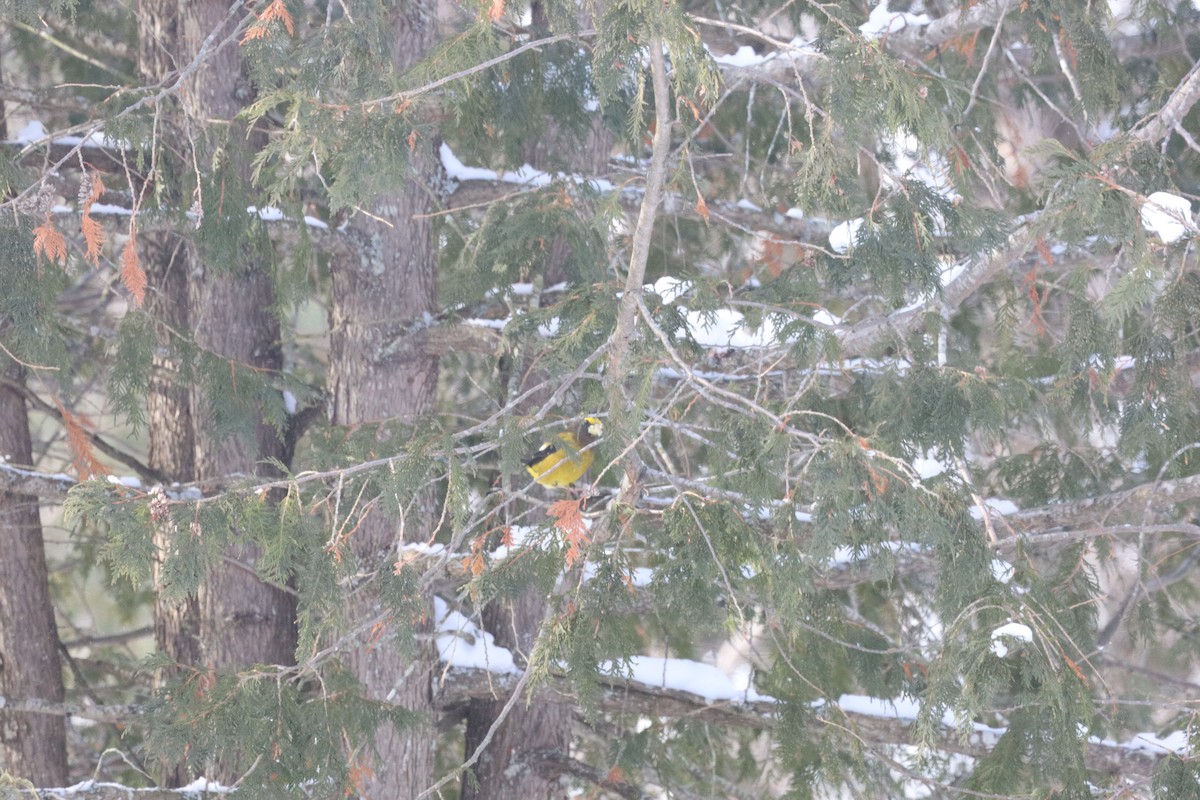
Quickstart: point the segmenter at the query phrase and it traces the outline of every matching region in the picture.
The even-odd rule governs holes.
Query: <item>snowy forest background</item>
[[[167,798],[189,791],[259,798],[1199,797],[1200,622],[1199,285],[1192,206],[1200,197],[1200,4],[1186,0],[687,0],[406,0],[4,0],[0,5],[0,454],[0,797]],[[571,491],[538,488],[520,462],[538,443],[594,414],[606,424],[589,477]]]

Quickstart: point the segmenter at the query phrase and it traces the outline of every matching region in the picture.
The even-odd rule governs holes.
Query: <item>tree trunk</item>
[[[438,371],[438,360],[405,343],[406,329],[436,311],[436,250],[432,220],[419,217],[434,208],[427,182],[435,167],[435,142],[417,143],[415,177],[406,187],[379,198],[369,210],[386,223],[359,214],[349,224],[345,234],[354,245],[335,256],[330,265],[332,287],[330,383],[332,423],[341,425],[383,422],[411,423],[434,408]],[[413,657],[406,659],[386,633],[377,639],[362,639],[347,659],[370,697],[432,716],[431,680],[437,657],[430,637],[422,636],[432,629],[432,596],[419,598],[424,614],[416,624],[421,640]],[[377,732],[378,760],[363,772],[362,796],[369,798],[412,798],[431,783],[435,764],[436,731],[430,724],[398,730],[389,725]],[[433,524],[432,496],[427,494],[399,521],[376,504],[356,530],[352,542],[360,571],[389,570],[396,559],[397,541],[425,541]],[[421,0],[403,5],[392,14],[394,67],[401,72],[422,57],[433,43],[435,2]],[[350,619],[357,623],[375,617],[382,611],[378,596],[368,588],[357,594],[350,607]],[[389,435],[386,423],[379,432],[382,439]]]
[[[260,552],[242,544],[226,550],[227,563],[211,571],[200,593],[200,639],[205,665],[238,666],[254,663],[292,663],[295,645],[295,604],[291,594],[263,583],[252,571]],[[199,347],[230,361],[233,369],[272,371],[281,368],[280,329],[273,311],[274,295],[270,265],[248,256],[235,269],[216,269],[191,252],[187,256],[187,324]],[[204,67],[197,71],[182,95],[188,116],[196,120],[231,120],[224,139],[225,153],[233,161],[229,174],[249,184],[250,170],[246,131],[233,119],[253,97],[239,65],[237,47],[226,47],[210,56]],[[260,461],[284,455],[281,440],[263,419],[257,420],[254,437],[216,436],[208,423],[210,400],[195,386],[190,397],[194,471],[196,480],[221,479],[231,475],[263,473]],[[238,20],[229,18],[226,0],[179,3],[178,30],[184,61],[192,58],[214,31],[219,39],[229,36]],[[249,137],[249,149],[262,145],[261,136]],[[211,150],[200,154],[199,163],[211,163]]]
[[[181,365],[174,342],[178,332],[188,331],[188,276],[191,270],[191,252],[184,237],[170,232],[148,232],[138,237],[149,279],[145,307],[154,327],[155,343],[153,366],[147,397],[149,465],[174,482],[190,482],[194,476],[194,445],[190,389],[181,383]],[[179,602],[164,599],[161,562],[172,551],[168,532],[162,529],[155,534],[156,560],[152,582],[155,588],[154,626],[156,647],[180,665],[202,665],[199,602],[194,594]],[[176,0],[138,0],[138,54],[140,75],[148,82],[162,81],[177,67],[174,58],[178,51]],[[164,765],[157,778],[166,786],[178,786],[189,782],[188,772],[183,764]],[[162,672],[155,677],[156,689],[170,676]],[[163,115],[166,128],[174,130],[172,115]]]
[[[12,700],[34,699],[60,704],[64,698],[56,624],[50,594],[37,497],[0,491],[0,693]],[[60,715],[8,712],[0,710],[0,768],[41,787],[66,786],[67,780],[65,721]],[[31,465],[32,449],[25,400],[18,390],[0,384],[0,450],[14,465]],[[11,362],[2,374],[10,380],[23,381],[23,371]]]
[[[65,700],[59,653],[59,641],[49,585],[38,502],[35,496],[0,492],[0,695],[13,700],[36,699],[54,703]],[[67,785],[66,720],[54,715],[6,712],[0,708],[0,772],[7,771],[40,787]],[[0,384],[0,457],[19,465],[33,465],[32,445],[25,399],[17,389]],[[24,369],[0,356],[0,377],[19,383],[24,382]],[[0,137],[7,138],[8,130],[5,106],[0,101]],[[0,332],[5,326],[5,320],[0,319]]]
[[[153,367],[147,398],[149,465],[172,481],[185,482],[192,480],[195,473],[190,392],[187,386],[180,385],[180,359],[172,355],[174,332],[188,330],[187,297],[187,278],[191,257],[184,240],[172,233],[153,233],[140,237],[148,270],[150,290],[147,295],[146,309],[154,323],[156,343]],[[180,664],[197,665],[202,663],[199,633],[199,605],[194,595],[181,602],[167,602],[159,590],[155,596],[154,622],[156,646]],[[162,589],[161,557],[170,552],[171,543],[164,531],[155,534],[156,551],[160,554],[153,577],[155,589]],[[173,786],[185,780],[186,776],[181,773],[166,781]]]
[[[253,571],[262,549],[245,543],[225,549],[226,563],[210,571],[200,591],[200,636],[206,663],[221,666],[237,666],[257,663],[286,664],[294,663],[296,638],[294,594],[264,583]],[[270,309],[273,303],[273,282],[261,264],[250,265],[237,276],[213,274],[209,266],[191,281],[190,315],[198,345],[231,361],[238,368],[277,370],[281,367],[280,333],[276,318]],[[254,440],[234,436],[216,440],[207,426],[196,426],[196,475],[199,480],[223,478],[235,474],[277,474],[258,463],[263,459],[283,457],[283,444],[273,429],[259,418]],[[197,392],[193,396],[193,409],[204,409],[208,401]]]
[[[208,421],[211,401],[200,388],[179,383],[179,363],[171,357],[171,336],[189,332],[198,347],[230,361],[234,370],[278,370],[281,365],[280,332],[274,309],[273,281],[269,265],[248,257],[233,269],[220,270],[204,263],[193,245],[174,233],[146,239],[153,294],[148,306],[156,321],[161,352],[149,398],[151,464],[176,480],[221,479],[231,475],[262,473],[261,460],[283,456],[284,448],[272,429],[260,419],[253,437],[217,437]],[[232,669],[255,663],[293,663],[296,640],[295,603],[292,594],[263,583],[253,572],[260,550],[250,545],[233,545],[223,553],[226,562],[209,571],[197,596],[175,606],[156,603],[156,643],[181,664]],[[158,82],[193,58],[209,35],[229,36],[238,20],[229,18],[227,1],[139,0],[139,64],[144,78]],[[167,117],[168,130],[183,130],[188,120],[232,120],[253,95],[240,70],[237,47],[225,47],[208,58],[180,95],[185,111]],[[242,150],[262,144],[256,136],[248,142],[243,128],[234,122],[223,131],[225,152],[234,161],[228,174],[249,183],[249,155]],[[209,779],[236,779],[241,769],[232,758],[205,770]],[[214,143],[198,141],[197,164],[211,165]],[[187,777],[178,766],[167,780],[177,784]],[[169,554],[169,542],[159,541],[160,553]]]

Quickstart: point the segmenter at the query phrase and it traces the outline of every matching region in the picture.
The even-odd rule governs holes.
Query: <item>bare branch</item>
[[[671,115],[669,89],[662,41],[654,36],[648,43],[648,55],[651,68],[655,107],[655,130],[653,134],[651,160],[647,171],[645,190],[636,227],[633,233],[630,260],[623,293],[617,314],[617,322],[610,341],[609,370],[609,397],[611,407],[616,408],[623,406],[624,359],[629,349],[637,316],[652,239],[654,225],[666,180],[673,120]]]

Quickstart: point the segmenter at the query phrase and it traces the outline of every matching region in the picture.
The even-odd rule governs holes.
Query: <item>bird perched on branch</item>
[[[564,431],[551,440],[542,443],[536,452],[523,461],[536,482],[546,487],[557,488],[569,486],[581,478],[594,461],[594,449],[585,449],[603,435],[603,422],[597,417],[586,417],[575,431]]]

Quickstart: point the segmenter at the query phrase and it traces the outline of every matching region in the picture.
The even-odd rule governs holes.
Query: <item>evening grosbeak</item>
[[[576,431],[564,431],[551,440],[542,443],[538,449],[523,462],[536,482],[546,487],[557,488],[569,486],[581,478],[594,461],[595,449],[584,449],[603,435],[603,422],[595,417],[586,417]]]

